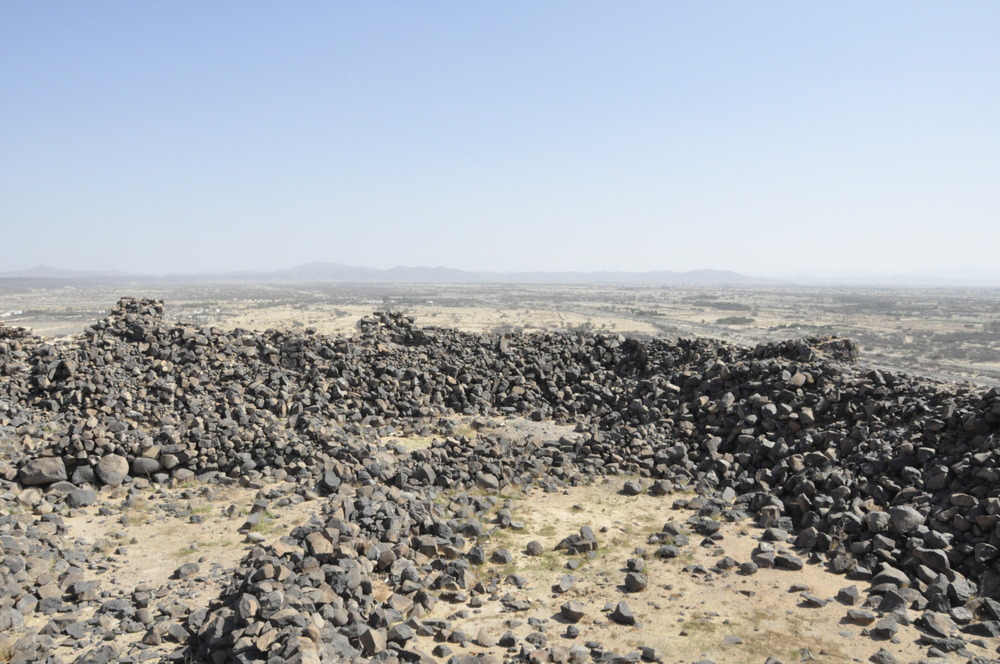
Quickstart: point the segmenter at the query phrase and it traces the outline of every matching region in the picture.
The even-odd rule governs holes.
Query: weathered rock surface
[[[58,457],[44,457],[27,461],[20,469],[18,476],[19,481],[27,486],[52,484],[67,479],[67,471],[63,459]]]

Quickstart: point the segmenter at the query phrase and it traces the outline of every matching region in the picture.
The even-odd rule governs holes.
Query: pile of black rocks
[[[1000,392],[856,367],[857,348],[850,340],[809,338],[748,348],[710,339],[637,341],[616,335],[534,334],[476,335],[438,328],[418,329],[407,316],[382,312],[362,321],[351,339],[273,330],[254,332],[166,324],[159,301],[123,299],[109,316],[69,343],[57,343],[0,326],[0,437],[7,459],[0,477],[87,504],[96,486],[232,478],[291,481],[328,497],[322,515],[273,547],[257,546],[234,574],[229,590],[213,607],[185,619],[182,655],[205,661],[332,661],[358,656],[417,661],[406,646],[417,632],[446,629],[419,621],[423,611],[444,594],[472,597],[492,590],[475,576],[483,503],[463,492],[473,488],[489,496],[511,485],[577,483],[602,475],[629,473],[650,479],[655,493],[689,487],[758,516],[761,525],[793,533],[798,551],[820,559],[834,571],[904,591],[906,605],[936,615],[972,615],[975,634],[1000,635]],[[46,602],[24,570],[27,531],[40,542],[60,532],[57,514],[30,519],[1,516],[0,627]],[[443,418],[455,415],[523,417],[575,425],[576,435],[555,441],[514,441],[499,435],[449,436],[386,463],[384,437],[439,432]],[[71,562],[62,558],[43,586],[63,599],[81,590]],[[467,503],[444,508],[438,498],[446,491]]]

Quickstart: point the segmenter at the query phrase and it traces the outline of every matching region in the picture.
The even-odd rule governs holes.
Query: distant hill
[[[316,262],[311,262],[299,266],[266,273],[259,273],[255,276],[264,280],[297,281],[367,281],[372,274],[380,271],[370,268],[350,266],[338,263]]]
[[[0,273],[0,278],[15,279],[89,279],[128,276],[124,273],[113,271],[89,271],[69,270],[40,265],[30,269],[4,272]]]
[[[293,267],[271,271],[245,271],[218,273],[135,274],[109,270],[101,271],[70,270],[40,265],[30,269],[0,272],[0,278],[8,288],[15,281],[23,282],[25,288],[94,285],[216,283],[400,283],[585,284],[623,284],[677,286],[766,286],[788,285],[833,287],[1000,287],[1000,274],[990,270],[936,271],[923,275],[907,275],[847,274],[822,277],[806,275],[766,278],[754,277],[731,271],[706,269],[679,272],[667,270],[639,272],[615,271],[527,271],[523,272],[471,271],[442,267],[404,266],[382,269],[327,262],[311,262]]]
[[[664,271],[640,272],[603,271],[587,272],[574,271],[492,272],[476,272],[440,267],[412,267],[400,266],[389,269],[379,269],[349,266],[337,263],[314,262],[292,268],[260,275],[265,281],[303,281],[415,283],[630,283],[676,285],[745,285],[764,284],[773,282],[728,271],[702,270],[684,272]]]
[[[489,280],[543,283],[630,283],[676,285],[749,285],[773,283],[769,280],[744,275],[730,271],[708,270],[696,270],[687,272],[664,271],[638,272],[605,271],[589,272],[533,272],[511,273],[479,273],[484,277],[488,276]]]
[[[246,271],[211,274],[140,275],[109,271],[79,271],[40,266],[26,270],[0,272],[0,279],[29,279],[65,281],[89,280],[172,283],[215,282],[281,282],[400,283],[580,283],[597,284],[601,283],[671,285],[754,285],[774,282],[728,271],[700,270],[683,272],[665,271],[639,272],[606,271],[584,272],[577,271],[491,272],[480,272],[441,267],[399,266],[388,269],[380,269],[325,262],[312,262],[290,268],[267,272]]]

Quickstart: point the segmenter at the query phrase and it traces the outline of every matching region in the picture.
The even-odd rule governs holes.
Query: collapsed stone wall
[[[898,573],[937,611],[966,604],[972,596],[1000,597],[1000,468],[1000,393],[854,366],[858,348],[848,340],[812,338],[747,347],[707,339],[638,341],[615,335],[543,334],[473,335],[445,329],[420,329],[399,313],[379,313],[363,321],[351,339],[273,330],[257,333],[166,324],[160,301],[126,299],[74,343],[59,345],[6,328],[0,339],[0,433],[17,443],[3,476],[43,487],[67,480],[78,486],[121,483],[129,474],[162,482],[215,476],[292,479],[334,495],[345,482],[377,485],[396,494],[367,495],[364,499],[415,502],[441,487],[482,487],[489,490],[550,476],[565,479],[628,472],[726,498],[797,535],[796,545],[824,557],[834,570],[872,576]],[[293,535],[293,554],[259,550],[249,558],[242,588],[202,623],[190,625],[204,650],[242,617],[232,606],[276,555],[298,578],[324,566],[384,551],[383,543],[427,536],[437,520],[421,525],[405,509],[391,530],[366,532],[316,524]],[[448,439],[392,465],[378,462],[370,443],[387,434],[427,431],[441,416],[454,415],[516,415],[576,424],[579,436],[551,445],[510,449],[510,441]],[[358,615],[339,626],[368,625],[383,606],[353,605],[341,592],[340,602]],[[365,650],[355,627],[330,632],[323,643]],[[330,631],[323,608],[283,625],[287,638],[307,619]],[[320,530],[335,553],[313,551]],[[407,551],[393,547],[393,557],[407,561]],[[344,510],[342,496],[329,509]],[[358,523],[340,515],[338,523]]]

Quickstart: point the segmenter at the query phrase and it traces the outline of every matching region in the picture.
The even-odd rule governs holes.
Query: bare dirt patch
[[[682,524],[692,513],[672,506],[680,496],[621,495],[622,477],[596,484],[548,494],[537,488],[507,499],[517,527],[498,529],[486,544],[487,562],[477,569],[478,578],[500,580],[493,600],[476,609],[441,601],[427,617],[451,620],[452,628],[474,638],[464,645],[447,644],[455,652],[504,652],[503,647],[483,648],[475,638],[481,633],[498,640],[508,631],[518,638],[568,647],[593,642],[622,656],[646,646],[658,649],[666,661],[687,662],[709,659],[721,663],[760,663],[770,655],[786,661],[863,661],[883,647],[902,661],[914,661],[925,655],[925,649],[915,643],[920,634],[911,626],[900,627],[899,643],[874,640],[861,634],[863,627],[845,622],[847,607],[833,600],[839,590],[854,583],[809,563],[800,572],[765,568],[748,577],[715,566],[726,555],[738,562],[749,561],[762,531],[748,521],[722,524],[717,541],[702,544],[703,537],[687,531],[690,541],[675,559],[657,558],[658,543],[650,542],[670,520]],[[579,532],[583,525],[593,528],[600,547],[590,554],[568,555],[553,548],[565,537]],[[629,558],[643,559],[648,587],[631,593],[623,586]],[[571,623],[560,616],[560,606],[571,599],[581,602],[585,612],[574,638],[566,633]],[[610,619],[608,610],[624,599],[638,623],[624,627]],[[506,548],[513,558],[507,565],[490,562],[492,551]],[[819,609],[805,606],[803,591],[829,602]],[[576,578],[570,590],[557,593],[554,588],[567,573]],[[534,540],[543,546],[541,555],[529,556],[525,548]],[[429,653],[436,645],[426,638],[421,645]],[[511,610],[520,601],[525,610]],[[577,569],[567,569],[567,563],[578,564]]]
[[[69,539],[89,551],[87,581],[97,582],[100,589],[115,597],[135,597],[144,593],[150,595],[149,608],[154,615],[173,612],[182,615],[207,606],[231,579],[233,571],[250,548],[259,542],[271,543],[305,522],[321,508],[318,500],[277,505],[270,500],[257,525],[246,529],[247,518],[264,492],[276,490],[274,485],[258,489],[192,483],[183,487],[153,487],[130,491],[123,487],[102,490],[95,505],[78,509],[63,517]],[[142,619],[134,621],[143,628],[116,636],[113,643],[120,648],[148,637]],[[181,566],[194,563],[198,570],[189,574],[177,574]],[[90,620],[95,613],[92,607],[80,611],[79,620]],[[62,647],[52,653],[70,659],[74,649]],[[166,653],[176,648],[176,642],[152,650]]]

